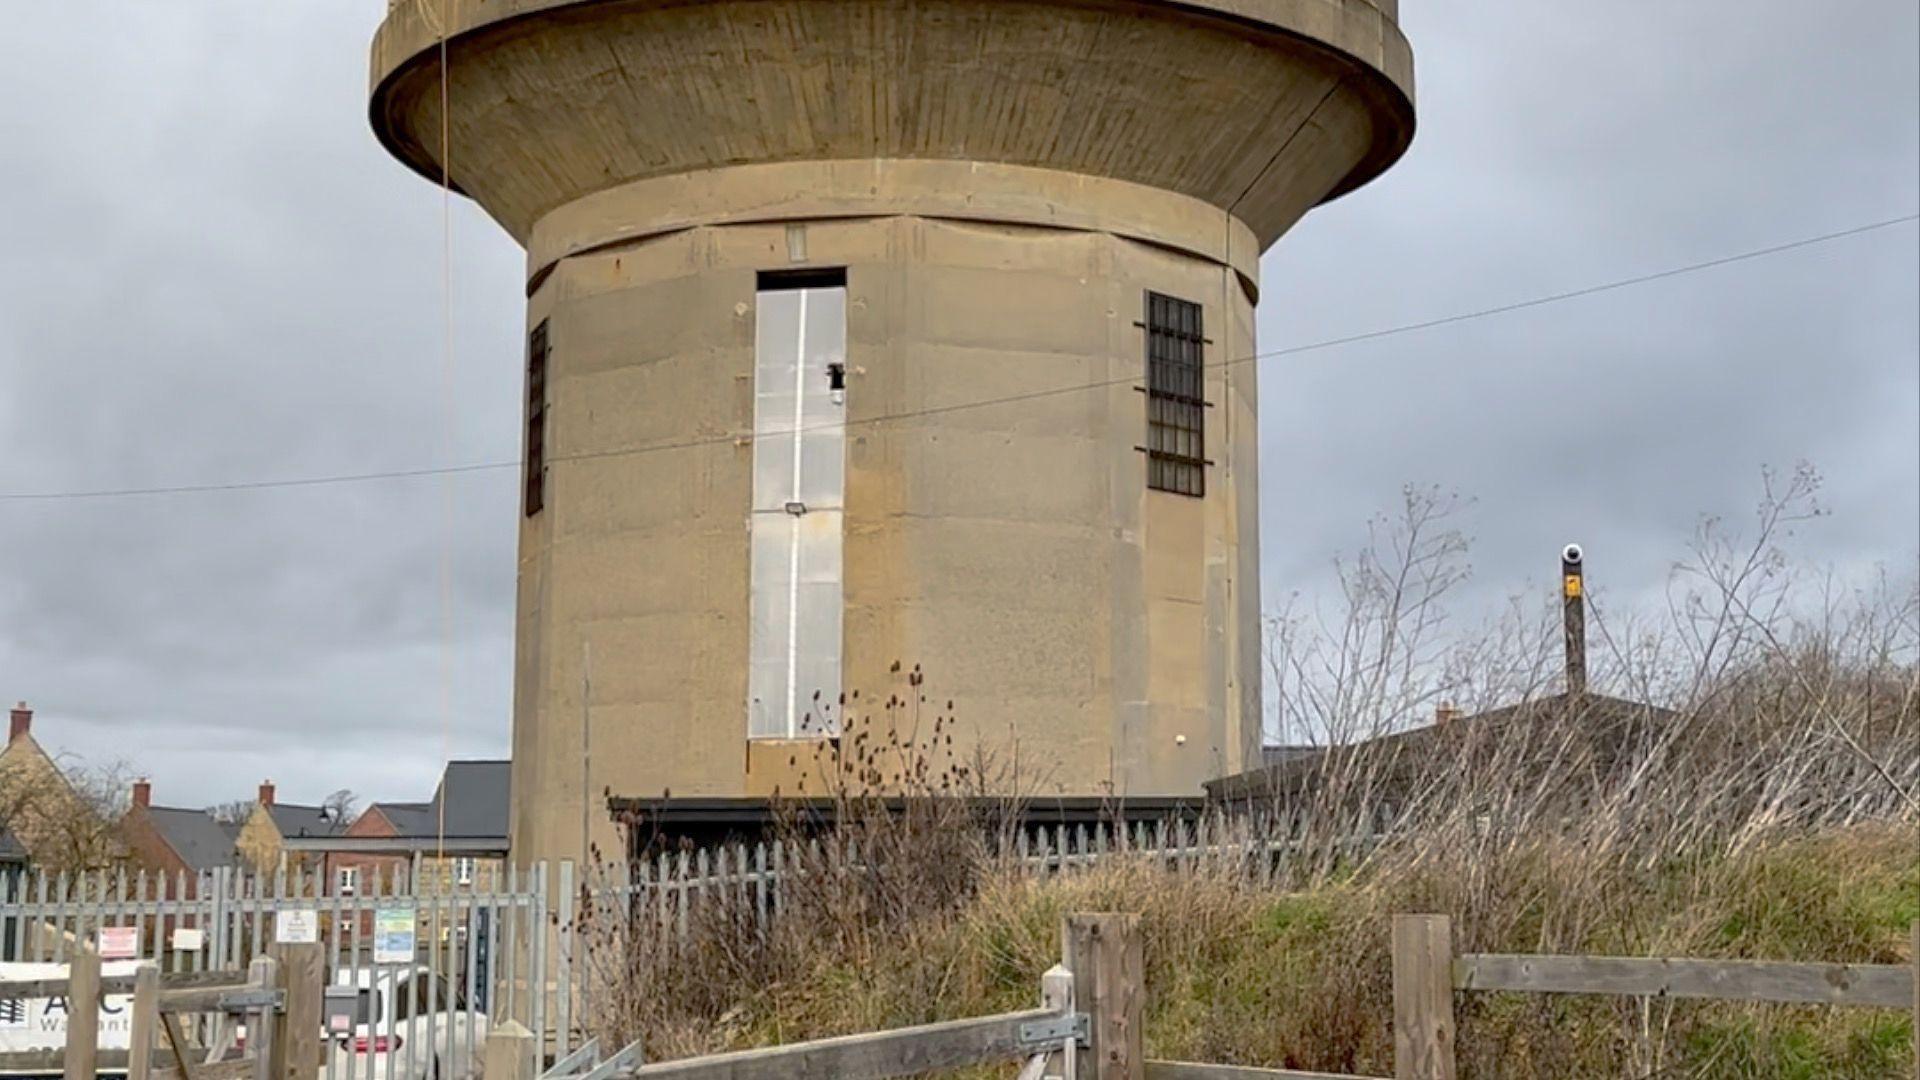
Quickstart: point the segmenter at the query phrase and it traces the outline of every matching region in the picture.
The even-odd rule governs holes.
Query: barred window
[[[547,405],[546,383],[549,352],[547,321],[543,321],[534,328],[529,338],[527,393],[528,402],[525,453],[524,514],[531,517],[543,508],[545,469],[544,447]]]
[[[1146,293],[1146,337],[1148,428],[1148,487],[1196,497],[1205,495],[1204,394],[1203,336],[1201,305],[1150,292]]]

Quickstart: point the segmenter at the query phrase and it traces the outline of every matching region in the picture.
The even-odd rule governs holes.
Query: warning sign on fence
[[[415,959],[416,952],[414,911],[403,909],[377,909],[374,919],[374,962],[378,964],[391,963],[412,963]]]
[[[101,927],[98,936],[98,947],[100,957],[105,960],[120,960],[137,958],[139,954],[139,931],[137,927]]]
[[[281,912],[275,918],[276,942],[280,944],[310,944],[318,942],[318,912],[314,909],[294,909]]]

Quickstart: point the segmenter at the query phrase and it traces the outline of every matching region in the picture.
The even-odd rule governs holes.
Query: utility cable
[[[1557,293],[1546,294],[1518,301],[1207,363],[1206,367],[1224,367],[1314,352],[1423,331],[1607,293],[1824,244],[1920,220],[1920,213],[1912,213],[1819,235]],[[318,486],[519,468],[522,463],[516,460],[284,479],[74,491],[0,493],[0,502],[18,502],[116,498]],[[1128,376],[853,419],[818,426],[820,430],[860,427],[1016,403],[1099,389],[1140,385],[1141,376]],[[688,440],[548,457],[550,463],[630,456],[727,444],[748,445],[754,440],[752,434],[727,434]]]

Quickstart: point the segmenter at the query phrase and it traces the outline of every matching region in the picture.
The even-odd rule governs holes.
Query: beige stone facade
[[[1206,5],[846,0],[690,3],[458,0],[448,6],[453,180],[529,248],[528,328],[545,327],[544,497],[521,522],[513,772],[515,860],[579,854],[583,835],[614,851],[603,795],[750,796],[797,789],[816,745],[748,737],[756,332],[761,274],[816,267],[844,271],[844,483],[839,546],[840,685],[873,700],[904,690],[893,664],[921,665],[931,713],[953,700],[954,756],[1019,754],[1023,787],[1073,795],[1198,795],[1204,781],[1257,763],[1260,731],[1255,307],[1259,253],[1315,203],[1364,182],[1399,156],[1411,135],[1411,58],[1389,12],[1365,0],[1220,0]],[[1205,493],[1199,497],[1148,488],[1145,304],[1149,291],[1198,305],[1204,329]],[[439,172],[438,4],[398,0],[375,43],[374,126],[391,149],[423,173]],[[883,718],[848,708],[843,740]]]
[[[112,829],[101,823],[97,809],[76,789],[60,765],[41,746],[31,731],[33,712],[23,702],[11,709],[9,735],[0,750],[0,865],[20,860],[49,870],[76,871],[96,869],[117,862],[123,854]]]

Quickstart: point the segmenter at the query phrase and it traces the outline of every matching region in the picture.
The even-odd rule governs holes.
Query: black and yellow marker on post
[[[1567,689],[1568,695],[1583,695],[1587,689],[1586,645],[1584,627],[1584,603],[1583,552],[1578,544],[1567,544],[1562,553],[1563,609],[1565,644]]]

